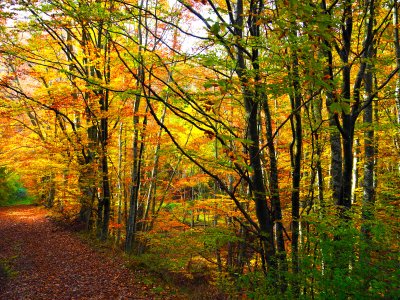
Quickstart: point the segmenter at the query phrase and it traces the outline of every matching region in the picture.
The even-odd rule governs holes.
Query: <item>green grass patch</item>
[[[0,262],[0,278],[7,279],[15,278],[18,274],[18,272],[13,268],[12,264],[13,260],[17,257],[10,257],[12,258],[5,259],[1,259]]]
[[[4,206],[6,207],[10,206],[25,205],[29,205],[34,203],[34,201],[33,199],[28,197],[29,198],[13,199],[2,201],[0,202],[0,206]]]
[[[32,204],[34,198],[29,195],[27,190],[20,179],[19,175],[4,166],[0,166],[0,206],[8,206]]]

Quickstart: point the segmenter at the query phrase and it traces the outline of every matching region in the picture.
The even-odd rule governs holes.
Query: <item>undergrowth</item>
[[[14,269],[12,264],[13,260],[15,260],[16,257],[10,257],[12,258],[0,259],[0,278],[1,280],[5,280],[9,279],[14,278],[18,275],[18,272]]]

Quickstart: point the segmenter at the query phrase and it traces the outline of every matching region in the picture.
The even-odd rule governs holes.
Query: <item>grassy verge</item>
[[[21,205],[29,205],[34,203],[33,199],[29,198],[23,198],[21,199],[17,199],[0,201],[0,206],[5,207]]]
[[[12,261],[17,257],[10,257],[12,258],[5,259],[1,259],[0,262],[0,279],[5,280],[7,279],[16,277],[18,274],[18,272],[14,270],[13,266],[12,265]]]

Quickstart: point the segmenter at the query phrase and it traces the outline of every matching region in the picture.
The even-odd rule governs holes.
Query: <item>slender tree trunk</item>
[[[400,4],[399,4],[398,0],[393,0],[393,20],[394,42],[396,57],[396,64],[397,68],[400,68],[400,37],[399,28],[400,24],[399,17],[399,8]],[[400,128],[400,72],[399,70],[396,78],[395,99],[397,112],[396,116],[397,122],[397,126]],[[397,133],[395,137],[395,143],[398,153],[400,153],[400,130],[398,128]],[[398,171],[400,175],[400,161],[397,166]]]
[[[354,122],[352,117],[344,113],[343,114],[343,127],[345,134],[343,138],[343,174],[341,184],[341,191],[339,199],[340,200],[336,203],[343,208],[348,209],[351,207],[352,191],[352,186],[353,156],[353,152],[354,130]]]
[[[100,137],[101,159],[102,183],[102,198],[101,202],[103,207],[103,213],[101,233],[101,239],[105,241],[108,237],[108,233],[111,209],[111,195],[109,178],[108,155],[108,141],[109,137],[108,126],[109,121],[108,118],[107,113],[109,109],[109,89],[105,90],[102,90],[98,93],[101,95],[100,100],[100,108],[102,115],[100,122]],[[98,42],[97,46],[99,51],[104,50],[105,68],[104,75],[97,67],[96,70],[97,78],[103,80],[107,85],[110,81],[111,72],[110,59],[110,47],[109,38],[107,30],[103,31],[103,25],[101,22],[98,32]],[[102,41],[103,34],[105,35],[104,42],[103,44]]]
[[[282,214],[280,198],[279,191],[279,182],[277,161],[274,140],[273,142],[272,123],[271,116],[267,98],[263,103],[263,107],[265,116],[266,128],[266,135],[268,146],[268,155],[270,164],[269,177],[269,188],[271,195],[271,207],[275,225],[276,223],[276,234],[278,257],[281,265],[284,264],[282,269],[287,272],[286,259],[286,253],[284,241],[284,230],[282,222]]]
[[[237,45],[237,62],[238,66],[236,71],[241,82],[246,113],[246,121],[248,138],[251,142],[248,148],[250,159],[250,163],[253,172],[251,180],[251,190],[255,204],[256,215],[260,228],[262,240],[262,244],[264,249],[264,258],[267,264],[268,271],[276,271],[275,247],[273,235],[273,222],[270,210],[267,205],[263,174],[262,170],[260,153],[258,127],[258,115],[259,103],[256,101],[254,93],[251,89],[248,81],[246,72],[247,68],[242,47]],[[236,10],[236,35],[239,40],[243,38],[244,18],[244,13],[243,0],[238,0]]]
[[[284,277],[288,270],[284,236],[284,229],[282,221],[282,213],[280,196],[279,191],[279,180],[278,165],[275,147],[275,142],[273,134],[272,121],[270,107],[267,94],[265,85],[261,83],[262,80],[259,72],[260,68],[258,61],[259,54],[256,48],[253,52],[253,66],[256,71],[255,81],[260,83],[257,88],[256,87],[257,96],[262,102],[262,107],[265,117],[265,134],[267,146],[269,162],[270,164],[269,173],[268,188],[270,193],[271,209],[272,218],[275,225],[275,233],[278,269],[278,283],[283,293],[287,286],[286,281]],[[259,28],[255,31],[259,36]]]
[[[364,109],[364,124],[366,125],[366,129],[364,133],[364,153],[365,157],[364,164],[364,170],[363,193],[363,219],[368,220],[372,218],[374,202],[375,202],[374,174],[374,153],[375,149],[374,142],[374,131],[372,121],[373,123],[373,109],[372,104]],[[366,94],[369,96],[372,92],[372,71],[368,71],[365,77],[365,84]]]
[[[132,152],[132,173],[131,178],[132,180],[130,192],[129,211],[126,231],[125,252],[132,252],[135,239],[139,205],[139,192],[140,188],[141,166],[143,143],[143,139],[141,142],[139,147],[139,134],[140,130],[139,125],[139,118],[138,114],[141,102],[142,95],[136,95],[134,105],[133,127],[134,125]],[[138,58],[139,64],[137,72],[137,80],[136,84],[138,89],[142,88],[145,77],[143,49],[145,35],[143,32],[143,18],[145,22],[146,20],[140,11],[139,13],[138,32]],[[139,6],[143,9],[144,0],[140,0]]]
[[[102,199],[103,205],[103,212],[102,229],[101,238],[105,241],[108,237],[108,230],[110,218],[111,206],[111,198],[109,178],[108,167],[108,161],[107,152],[106,148],[104,149],[103,150],[103,155],[101,165],[102,163],[102,170],[103,174],[102,178],[103,200]]]
[[[343,11],[342,40],[343,46],[339,53],[343,64],[342,73],[342,80],[341,107],[349,106],[349,109],[342,109],[342,127],[339,123],[335,124],[342,129],[343,147],[343,172],[341,180],[341,186],[339,198],[336,203],[340,208],[342,212],[351,207],[352,178],[353,162],[353,151],[354,129],[356,116],[350,108],[351,102],[351,67],[349,63],[349,59],[351,47],[351,42],[353,25],[352,6],[352,0],[346,0],[343,5]]]
[[[94,170],[92,166],[94,159],[92,150],[97,143],[97,130],[94,126],[90,126],[91,115],[87,113],[87,117],[86,121],[88,125],[87,135],[89,139],[89,143],[87,146],[87,150],[84,148],[81,149],[80,157],[78,161],[81,166],[78,181],[78,185],[81,192],[80,200],[80,208],[78,220],[84,224],[86,230],[90,230],[93,205],[95,196],[94,179]],[[82,39],[81,43],[83,52],[85,54],[83,60],[84,69],[83,70],[85,77],[89,78],[89,72],[87,60],[87,53],[88,44],[87,31],[86,27],[82,24],[82,34],[81,32]],[[69,70],[72,74],[74,67],[73,57],[74,53],[71,34],[67,31],[67,60],[69,63]],[[75,125],[77,129],[81,128],[81,123],[80,112],[77,112],[75,118]],[[77,86],[75,78],[70,74],[69,79],[74,88],[78,87]],[[76,89],[73,93],[73,100],[78,101],[78,95]],[[83,96],[85,104],[87,105],[88,93],[84,92]],[[88,111],[88,107],[86,105],[85,110]]]
[[[291,157],[292,179],[292,191],[291,195],[292,213],[292,241],[291,245],[292,255],[292,270],[295,276],[294,283],[294,295],[297,299],[300,293],[300,289],[297,276],[299,269],[299,259],[298,255],[299,249],[300,219],[300,192],[301,170],[302,144],[302,126],[301,113],[300,109],[302,104],[302,98],[300,89],[299,74],[299,64],[297,55],[295,51],[292,55],[293,63],[290,71],[292,80],[293,93],[290,97],[292,110],[294,113],[291,120],[293,140],[290,149]],[[291,50],[296,51],[296,49]]]
[[[123,155],[122,150],[123,142],[122,138],[123,130],[123,122],[120,122],[118,138],[118,157],[117,178],[117,184],[118,194],[117,199],[118,203],[117,222],[118,226],[122,224],[122,201],[124,193],[123,188],[123,182],[122,178],[123,174],[122,169],[122,161]],[[121,229],[119,226],[117,232],[116,243],[118,244],[120,243],[121,235]]]
[[[155,209],[155,200],[157,188],[157,179],[159,162],[161,142],[161,138],[163,130],[161,125],[157,134],[157,141],[156,148],[154,152],[153,163],[153,167],[150,176],[151,180],[149,185],[147,198],[144,212],[143,217],[146,221],[146,226],[143,225],[142,230],[147,230],[151,227],[147,220],[151,211],[154,215]],[[160,123],[164,124],[166,113],[166,107],[164,106],[161,118],[160,119]]]
[[[49,179],[48,195],[47,200],[47,207],[52,208],[54,205],[55,198],[56,194],[56,185],[54,175],[52,172],[48,177]]]
[[[315,148],[314,150],[317,157],[315,164],[317,180],[318,188],[318,196],[319,206],[322,212],[324,212],[324,205],[325,207],[324,198],[324,183],[323,172],[321,162],[321,158],[323,151],[323,144],[320,140],[320,135],[321,133],[319,129],[322,124],[322,98],[317,96],[317,99],[312,102],[313,128],[313,134],[315,142]]]
[[[368,220],[372,219],[375,199],[374,174],[374,161],[375,155],[374,134],[375,136],[373,125],[373,100],[364,110],[364,118],[363,120],[365,125],[364,140],[364,153],[365,157],[364,164],[363,199],[363,206],[362,215],[364,220]],[[372,62],[371,62],[374,57],[374,51],[372,42],[366,50],[365,57],[370,60],[367,64],[366,71],[364,76],[365,96],[366,100],[370,98],[373,92],[374,67]],[[373,0],[366,0],[367,6],[371,5],[370,14],[366,25],[368,31],[369,22],[374,22],[374,4]],[[369,228],[364,227],[365,234],[369,236]]]
[[[248,125],[249,138],[252,142],[249,148],[250,162],[253,170],[252,183],[252,191],[256,207],[256,213],[258,221],[264,241],[265,258],[268,266],[271,270],[276,270],[275,249],[273,234],[273,220],[267,205],[265,188],[262,174],[260,154],[257,126],[257,110],[255,106],[258,105],[249,97],[245,95],[245,104],[248,115],[247,119]]]
[[[394,0],[393,5],[393,13],[394,35],[394,41],[396,57],[396,65],[399,69],[400,67],[400,38],[399,27],[400,23],[399,18],[399,4],[398,0]],[[400,73],[399,71],[396,80],[395,96],[397,112],[397,124],[400,124]]]
[[[334,202],[337,202],[340,196],[342,172],[342,155],[341,136],[334,119],[334,113],[331,108],[332,104],[338,101],[335,96],[334,91],[335,91],[333,67],[333,58],[332,47],[329,41],[324,40],[324,50],[322,51],[327,60],[327,64],[324,70],[324,76],[327,80],[328,87],[326,91],[326,104],[329,114],[329,126],[330,128],[329,133],[331,156],[330,168],[332,191],[332,197]],[[330,13],[327,9],[326,1],[322,0],[321,6],[325,14],[327,14],[330,18]]]
[[[357,195],[356,190],[359,186],[360,173],[359,170],[359,159],[361,152],[361,147],[359,138],[356,138],[355,141],[354,154],[353,158],[353,162],[352,191],[352,197],[351,201],[353,205],[357,200]]]
[[[330,129],[329,135],[330,139],[330,143],[331,157],[330,167],[332,191],[332,197],[334,202],[337,203],[340,196],[341,183],[342,173],[343,175],[342,166],[342,152],[341,137],[340,133],[337,129],[334,121],[331,116],[329,121]]]
[[[132,159],[133,157],[132,166],[132,174],[131,176],[132,180],[130,192],[130,196],[128,218],[126,234],[125,248],[126,252],[131,252],[133,245],[136,232],[137,214],[139,193],[140,183],[141,156],[139,142],[139,118],[137,114],[139,110],[140,102],[140,96],[137,96],[134,106],[134,114],[133,121],[134,125]]]

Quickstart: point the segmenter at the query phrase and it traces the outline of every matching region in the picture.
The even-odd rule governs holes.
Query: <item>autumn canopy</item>
[[[273,1],[251,0],[136,0],[7,0],[0,5],[0,203],[11,197],[26,197],[26,190],[36,203],[46,206],[71,226],[93,233],[101,240],[110,241],[151,268],[173,272],[183,272],[192,279],[205,280],[227,294],[258,299],[345,299],[349,298],[370,299],[400,297],[398,262],[400,159],[400,25],[398,0],[279,0]]]

